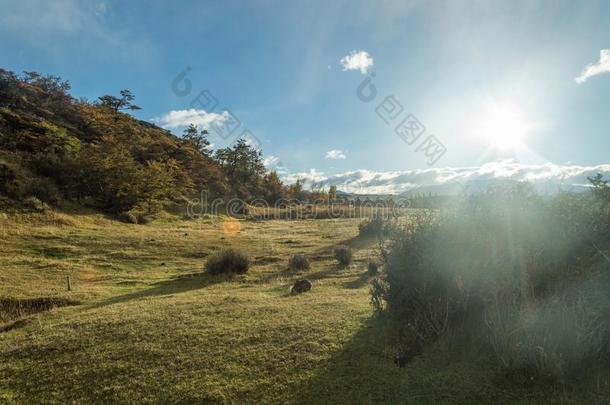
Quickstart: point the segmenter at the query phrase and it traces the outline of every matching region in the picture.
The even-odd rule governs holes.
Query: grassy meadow
[[[331,219],[288,221],[238,221],[219,216],[188,222],[168,215],[146,225],[127,225],[96,214],[70,215],[51,211],[35,214],[11,214],[0,216],[0,297],[18,299],[49,297],[67,299],[81,303],[25,316],[21,321],[9,320],[0,334],[0,403],[13,404],[36,403],[392,403],[607,403],[610,379],[600,372],[573,385],[516,386],[503,380],[492,363],[474,353],[464,358],[450,358],[439,351],[429,351],[404,367],[397,367],[383,324],[384,320],[373,315],[370,300],[367,260],[376,256],[377,240],[358,236],[358,219]],[[253,264],[248,274],[239,276],[211,275],[202,272],[207,255],[230,245],[247,251]],[[337,265],[332,248],[345,243],[354,250],[354,263],[344,268]],[[311,269],[300,272],[287,270],[288,258],[295,253],[305,253],[311,261]],[[289,293],[293,280],[305,276],[314,283],[311,291],[294,297]],[[69,274],[73,290],[67,291],[66,278]]]

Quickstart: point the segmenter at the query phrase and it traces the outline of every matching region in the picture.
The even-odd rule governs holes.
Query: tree
[[[331,203],[337,199],[337,189],[336,185],[330,185],[328,193],[328,198]]]
[[[217,150],[215,156],[216,160],[225,173],[229,181],[230,186],[237,197],[244,199],[262,196],[261,184],[266,171],[262,159],[262,152],[253,147],[245,139],[239,138],[233,147],[224,148]]]
[[[594,193],[604,201],[610,201],[610,180],[604,180],[601,173],[597,173],[594,177],[586,177],[593,186]]]
[[[109,108],[117,112],[124,110],[140,110],[141,108],[133,103],[133,100],[135,100],[135,96],[133,94],[130,90],[125,89],[120,91],[121,97],[117,97],[110,95],[106,95],[99,97],[100,103],[101,106]]]
[[[263,185],[265,196],[265,200],[269,205],[274,204],[280,199],[282,198],[284,191],[284,186],[278,175],[276,171],[272,171],[264,176]]]
[[[307,198],[306,191],[304,191],[304,186],[305,180],[298,178],[295,183],[289,185],[287,189],[287,193],[289,198],[301,202]]]
[[[198,127],[191,123],[183,132],[183,138],[192,143],[194,147],[204,155],[209,156],[211,151],[210,150],[210,146],[211,144],[207,138],[209,134],[207,130],[205,129],[198,131]]]
[[[61,77],[53,75],[48,75],[44,76],[37,72],[33,71],[23,71],[22,81],[29,84],[32,84],[42,89],[45,94],[52,95],[66,95],[71,88],[69,82],[61,79]]]
[[[328,201],[328,195],[324,188],[324,184],[321,182],[311,182],[309,193],[305,192],[304,195],[304,200],[307,200],[311,202],[318,201]]]

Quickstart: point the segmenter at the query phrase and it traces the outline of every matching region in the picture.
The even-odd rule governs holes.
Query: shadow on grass
[[[351,238],[344,240],[332,245],[324,247],[315,252],[311,255],[314,260],[329,257],[333,257],[334,251],[337,247],[342,246],[347,246],[354,250],[358,250],[371,247],[375,243],[377,242],[377,238],[373,236],[364,236],[358,235]]]
[[[361,288],[369,283],[371,279],[375,277],[374,275],[365,271],[356,279],[343,284],[344,287],[350,289],[357,289]]]
[[[234,277],[225,274],[213,275],[202,272],[200,273],[193,273],[177,276],[167,280],[156,283],[150,288],[116,296],[92,305],[92,309],[114,304],[127,302],[132,300],[166,295],[177,294],[207,287],[216,284],[230,280]]]
[[[293,389],[294,394],[291,403],[313,404],[332,403],[340,404],[387,403],[404,403],[406,398],[401,395],[400,387],[396,384],[399,378],[405,374],[404,369],[400,369],[394,365],[390,353],[387,349],[385,331],[384,320],[376,317],[367,320],[358,331],[348,342],[343,345],[341,350],[328,359],[316,369],[308,380]]]
[[[460,404],[486,403],[509,404],[520,403],[529,404],[564,403],[607,403],[607,389],[600,388],[600,383],[591,380],[586,383],[578,382],[572,385],[538,385],[531,387],[512,384],[499,376],[494,362],[484,357],[460,358],[452,357],[442,350],[430,349],[401,368],[394,364],[394,352],[388,344],[387,319],[374,317],[365,321],[360,329],[333,355],[325,360],[310,373],[308,378],[290,389],[291,393],[290,403],[307,404]],[[604,374],[606,380],[601,386],[606,388],[609,374]]]

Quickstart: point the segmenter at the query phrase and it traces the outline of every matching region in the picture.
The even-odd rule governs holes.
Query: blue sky
[[[32,70],[59,75],[71,81],[74,95],[92,99],[127,88],[133,91],[142,110],[135,113],[139,118],[156,121],[178,133],[197,93],[208,89],[219,102],[215,111],[196,111],[201,123],[221,122],[227,109],[242,122],[235,135],[247,128],[258,139],[269,163],[279,165],[287,178],[296,174],[314,179],[354,177],[378,182],[401,173],[435,173],[436,181],[451,168],[470,168],[478,174],[482,167],[545,167],[551,173],[607,171],[610,125],[610,53],[605,60],[599,52],[610,48],[610,3],[562,1],[306,1],[146,1],[0,0],[0,66],[14,71]],[[425,133],[410,146],[393,131],[397,120],[388,125],[375,112],[386,96],[393,96],[405,108],[399,118],[412,113],[425,127]],[[435,163],[417,148],[431,134],[447,150]],[[369,104],[360,100],[355,92],[359,84],[373,73],[377,97]],[[187,68],[192,92],[181,97],[172,90],[172,80]],[[211,141],[218,147],[235,139],[233,135],[224,140],[213,134]]]

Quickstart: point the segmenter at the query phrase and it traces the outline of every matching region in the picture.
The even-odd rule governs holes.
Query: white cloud
[[[283,174],[282,179],[285,183],[290,184],[294,183],[300,179],[304,180],[309,186],[313,183],[326,183],[329,178],[328,176],[314,168],[313,168],[306,172],[292,173]]]
[[[553,192],[560,189],[571,190],[580,190],[589,185],[587,178],[593,176],[597,173],[602,173],[606,178],[610,177],[610,164],[593,166],[563,165],[558,165],[550,163],[535,165],[526,165],[517,163],[512,160],[503,160],[487,163],[481,166],[453,168],[449,167],[441,168],[420,169],[403,171],[378,172],[367,170],[357,170],[331,175],[312,169],[306,172],[288,174],[283,176],[283,180],[289,183],[294,182],[297,178],[304,179],[308,185],[313,182],[327,185],[334,184],[342,191],[363,194],[398,194],[406,192],[431,192],[435,194],[452,194],[457,192],[465,186],[472,190],[485,189],[488,185],[503,181],[527,181],[542,192]]]
[[[281,165],[281,162],[279,158],[275,156],[271,155],[269,156],[268,156],[263,159],[263,163],[268,169],[271,168],[278,167],[276,166]]]
[[[596,76],[603,73],[610,73],[610,49],[604,49],[600,51],[600,60],[596,63],[588,65],[575,80],[578,84],[582,84],[591,77]]]
[[[209,127],[211,123],[216,122],[220,123],[226,121],[229,117],[229,113],[226,111],[222,113],[206,112],[205,110],[195,109],[189,109],[185,110],[173,110],[168,112],[160,117],[152,118],[151,121],[167,129],[175,128],[192,124],[205,128]]]
[[[366,74],[373,65],[374,61],[368,52],[364,51],[353,51],[348,55],[347,55],[340,60],[342,66],[344,71],[349,70],[360,70],[361,74]]]
[[[334,149],[326,152],[325,158],[327,159],[331,159],[335,160],[340,159],[346,159],[346,155],[345,154],[342,150]]]

